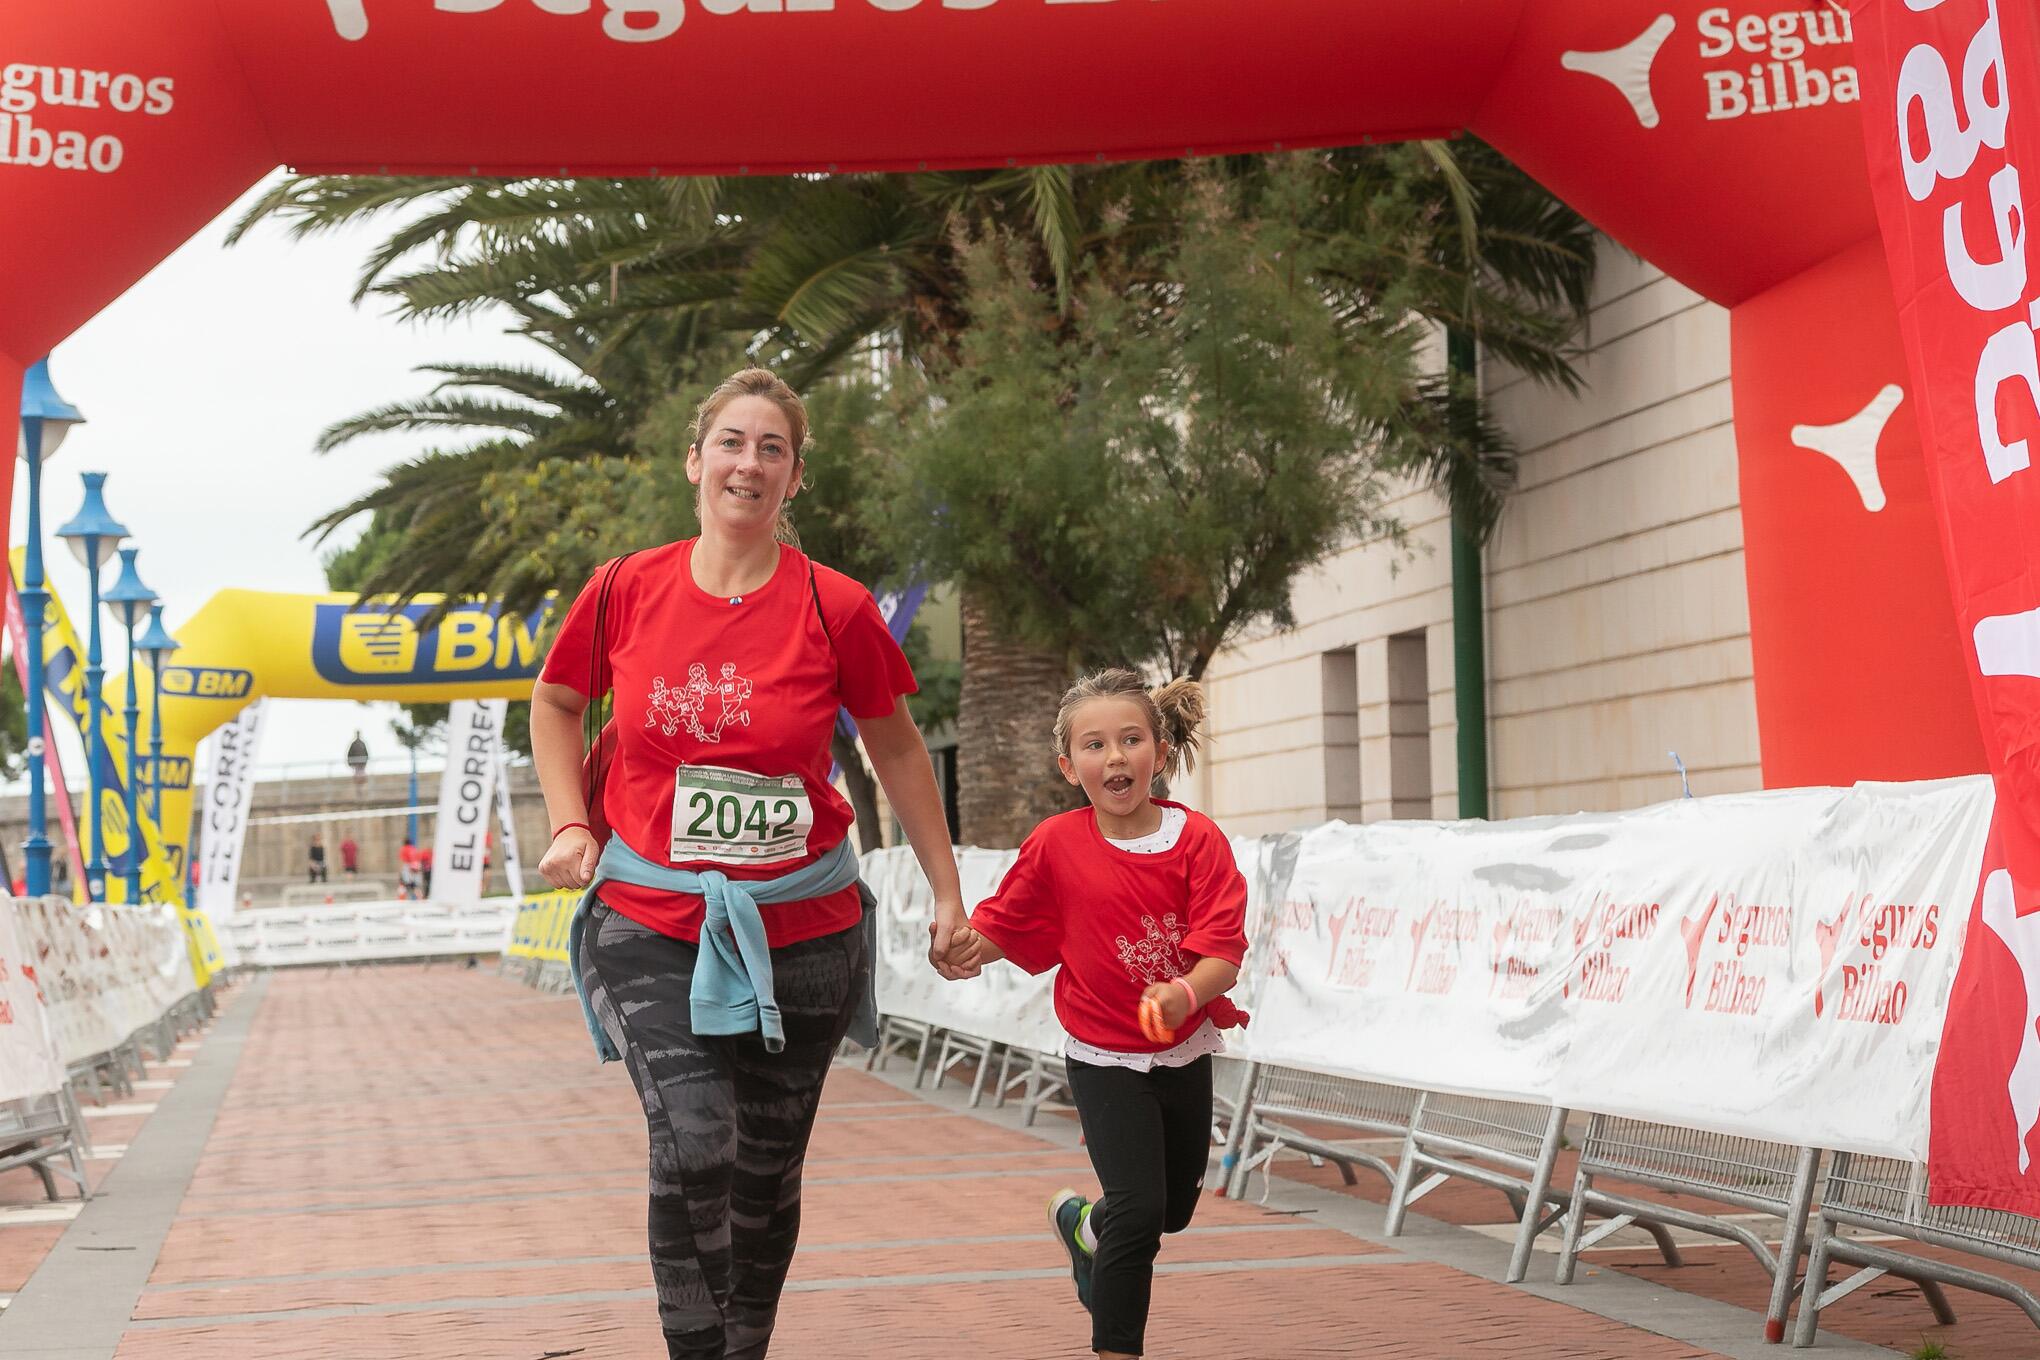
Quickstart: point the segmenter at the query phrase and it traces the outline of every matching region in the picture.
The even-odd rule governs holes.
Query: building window
[[[1357,653],[1350,648],[1321,654],[1321,692],[1323,777],[1325,817],[1353,822],[1361,821],[1361,769],[1359,748],[1358,677]]]
[[[1430,688],[1426,631],[1419,630],[1390,637],[1387,643],[1390,816],[1401,819],[1428,819],[1433,817],[1431,763]]]

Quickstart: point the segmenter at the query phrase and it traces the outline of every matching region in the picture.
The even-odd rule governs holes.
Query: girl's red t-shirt
[[[854,818],[848,801],[828,782],[830,736],[840,707],[863,720],[892,714],[900,697],[916,691],[915,677],[866,588],[785,544],[768,583],[738,599],[710,595],[694,581],[690,568],[692,538],[635,554],[622,563],[611,588],[603,625],[618,745],[604,772],[603,812],[614,833],[653,864],[721,871],[734,881],[777,877],[813,862],[846,838]],[[703,766],[750,776],[797,776],[813,809],[804,853],[766,865],[674,858],[677,838],[695,830],[714,835],[713,798],[704,794],[708,817],[674,816],[676,777],[685,765],[691,785],[728,778]],[[595,698],[590,653],[603,567],[576,598],[547,657],[541,678]],[[855,885],[820,899],[760,906],[770,945],[779,946],[830,934],[857,924],[861,910]],[[600,889],[605,904],[668,936],[697,941],[704,908],[700,897],[610,881]]]
[[[1061,965],[1053,993],[1057,1016],[1069,1035],[1088,1045],[1118,1052],[1158,1052],[1170,1046],[1145,1037],[1137,1019],[1140,998],[1149,986],[1188,973],[1198,958],[1213,957],[1238,965],[1246,953],[1245,920],[1247,888],[1226,835],[1205,815],[1186,808],[1186,824],[1172,849],[1151,855],[1112,847],[1099,830],[1094,809],[1087,807],[1046,819],[1030,834],[994,896],[977,905],[970,923],[1030,975]],[[1179,1037],[1197,1029],[1207,1008],[1198,1009],[1179,1027]]]

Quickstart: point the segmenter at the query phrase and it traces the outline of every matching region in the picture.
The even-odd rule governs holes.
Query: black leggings
[[[1068,1061],[1069,1081],[1102,1193],[1089,1218],[1097,1239],[1092,1286],[1093,1350],[1142,1355],[1154,1266],[1162,1234],[1183,1231],[1193,1217],[1211,1155],[1212,1061],[1207,1055],[1184,1067],[1157,1067],[1148,1072]]]
[[[585,928],[582,967],[594,1012],[622,1056],[644,1104],[650,1133],[649,1251],[669,1360],[764,1360],[798,1237],[803,1162],[825,1076],[849,1023],[868,968],[862,930],[854,929],[772,951],[776,995],[784,1021],[786,1048],[771,1055],[758,1036],[698,1037],[692,1031],[688,997],[697,946],[658,933],[597,902]]]

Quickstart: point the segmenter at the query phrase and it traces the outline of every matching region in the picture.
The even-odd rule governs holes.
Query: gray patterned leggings
[[[804,1158],[824,1079],[870,967],[858,928],[772,951],[775,989],[787,1036],[784,1051],[769,1055],[758,1036],[698,1037],[692,1033],[688,997],[697,946],[660,934],[598,903],[592,909],[581,961],[595,1014],[620,1052],[643,1101],[650,1133],[649,1251],[669,1360],[764,1360],[797,1239]]]

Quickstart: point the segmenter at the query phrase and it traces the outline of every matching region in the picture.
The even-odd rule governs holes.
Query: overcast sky
[[[326,456],[312,451],[319,432],[338,419],[427,390],[431,377],[412,372],[420,364],[452,360],[541,362],[545,353],[529,341],[505,334],[494,317],[450,326],[405,325],[387,316],[387,304],[348,302],[361,262],[383,233],[375,227],[295,242],[271,224],[227,250],[223,238],[244,207],[236,204],[55,350],[50,366],[57,389],[87,417],[45,469],[45,534],[75,513],[82,496],[79,471],[106,471],[108,507],[132,532],[142,578],[163,600],[171,632],[218,590],[233,587],[312,592],[325,589],[321,555],[359,531],[352,527],[321,549],[301,535],[310,522],[374,485],[380,470],[423,447],[424,440],[382,435]],[[401,755],[386,721],[395,708],[340,702],[288,701],[271,705],[260,763],[337,762],[357,727],[377,758]],[[45,539],[52,586],[84,629],[86,574],[60,542]],[[25,481],[17,477],[11,543],[25,540]],[[109,624],[108,677],[125,669],[124,653]],[[66,773],[76,779],[81,769],[74,742],[66,753]]]

